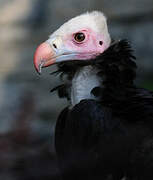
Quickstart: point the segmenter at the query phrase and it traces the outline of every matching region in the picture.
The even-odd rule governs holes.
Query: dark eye
[[[85,37],[84,33],[83,33],[79,32],[81,33],[76,33],[74,37],[74,39],[78,42],[82,42],[85,38]]]

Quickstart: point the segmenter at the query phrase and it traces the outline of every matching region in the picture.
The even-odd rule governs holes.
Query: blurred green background
[[[60,0],[0,0],[0,180],[16,180],[20,179],[24,180],[54,179],[58,179],[58,173],[55,156],[54,145],[54,130],[56,119],[61,110],[67,105],[66,100],[62,100],[58,98],[56,93],[50,93],[49,90],[60,83],[58,77],[49,75],[56,67],[50,67],[44,70],[42,76],[38,76],[35,71],[33,64],[33,57],[35,49],[40,43],[47,39],[50,34],[66,21],[75,16],[87,11],[95,10],[99,10],[104,12],[108,19],[108,27],[112,38],[116,39],[127,38],[131,42],[137,58],[137,63],[138,67],[136,83],[140,86],[153,90],[153,0],[130,0],[126,1],[120,0]]]

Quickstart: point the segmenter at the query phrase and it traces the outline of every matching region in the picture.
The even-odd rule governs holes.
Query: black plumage
[[[63,179],[78,179],[82,178],[87,179],[123,179],[121,178],[144,180],[153,178],[153,93],[147,90],[135,86],[134,81],[136,74],[136,67],[135,58],[132,53],[130,45],[126,40],[121,40],[116,42],[115,42],[102,54],[101,54],[94,59],[83,61],[71,61],[59,63],[56,73],[60,73],[61,77],[66,76],[67,82],[53,89],[52,91],[57,90],[60,97],[66,97],[69,101],[70,97],[70,92],[71,82],[78,69],[83,66],[95,66],[98,70],[97,75],[103,80],[101,87],[96,87],[90,92],[96,97],[98,97],[97,100],[87,99],[83,100],[71,108],[68,107],[63,110],[59,116],[57,121],[55,133],[55,145],[59,162],[59,165]]]

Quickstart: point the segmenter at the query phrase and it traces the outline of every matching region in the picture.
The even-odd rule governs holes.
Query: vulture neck
[[[98,71],[99,70],[94,67],[90,65],[89,66],[85,66],[78,69],[75,74],[72,80],[71,92],[70,97],[71,105],[74,106],[80,102],[81,100],[86,99],[96,99],[96,98],[91,92],[95,87],[99,87],[101,83],[102,80],[97,76]]]
[[[62,84],[52,89],[51,92],[57,90],[60,98],[66,98],[71,102],[72,107],[84,99],[95,99],[101,102],[107,106],[108,105],[116,108],[118,104],[124,104],[128,99],[130,97],[136,96],[136,88],[133,82],[135,78],[136,74],[136,67],[135,58],[132,53],[133,52],[130,45],[127,40],[118,40],[120,41],[113,42],[108,49],[94,59],[90,60],[83,61],[74,61],[62,62],[57,65],[58,70],[51,74],[60,74],[61,79],[64,80]]]

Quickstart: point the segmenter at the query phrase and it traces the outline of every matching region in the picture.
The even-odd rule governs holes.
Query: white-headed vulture
[[[134,81],[136,74],[136,64],[131,47],[127,40],[111,40],[108,30],[105,16],[100,12],[95,11],[83,14],[74,18],[63,24],[60,28],[50,35],[49,39],[40,45],[35,52],[34,63],[36,70],[41,74],[41,68],[56,64],[58,69],[53,74],[59,73],[62,80],[62,84],[52,89],[51,91],[57,90],[60,98],[66,97],[69,102],[69,106],[62,111],[58,118],[55,131],[55,145],[60,169],[63,179],[77,180],[82,178],[86,180],[93,179],[112,179],[119,180],[123,178],[129,179],[144,180],[153,179],[153,93],[147,90],[135,86]]]

